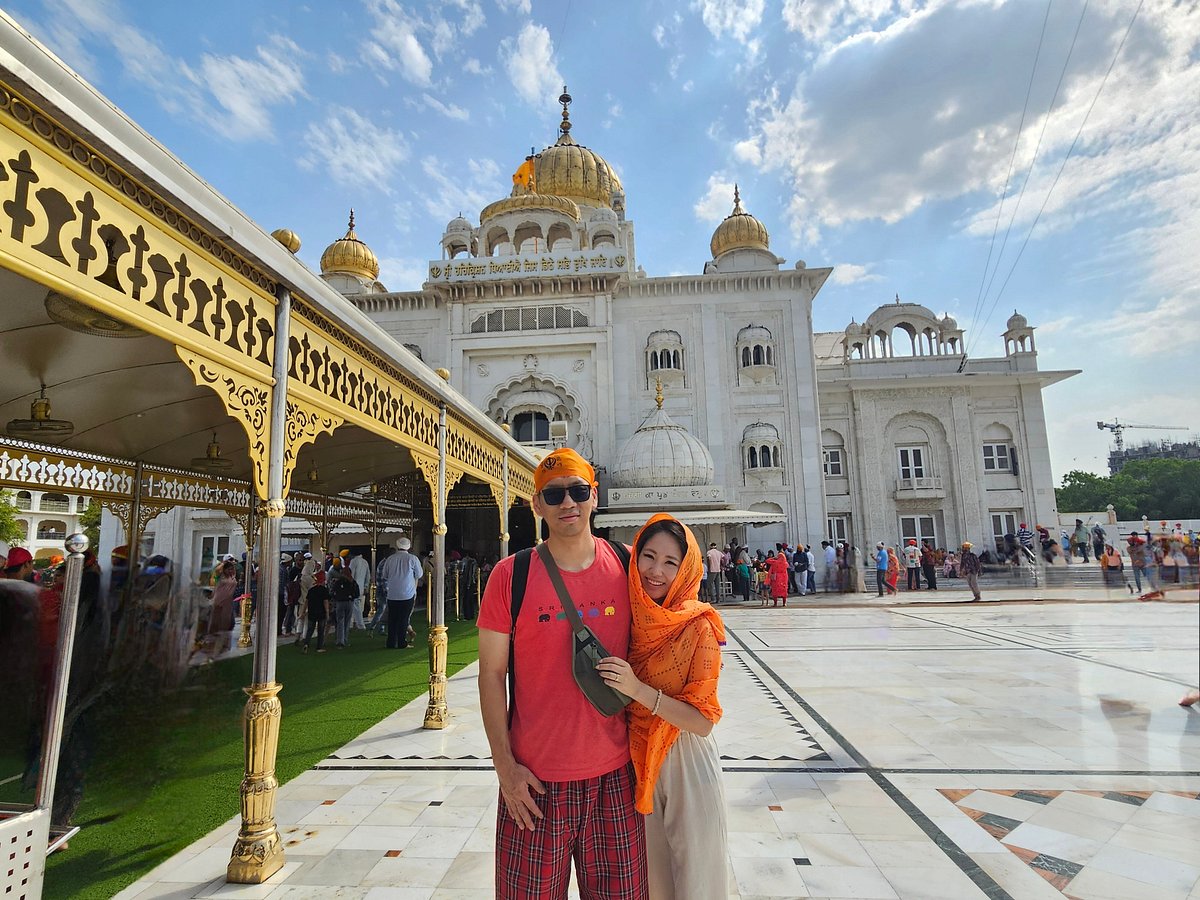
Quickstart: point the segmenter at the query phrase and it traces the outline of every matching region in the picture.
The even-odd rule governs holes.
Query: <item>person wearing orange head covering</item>
[[[698,600],[704,558],[690,529],[667,514],[655,514],[638,533],[628,579],[632,619],[629,662],[612,656],[598,665],[607,682],[636,701],[628,706],[630,751],[637,777],[635,807],[646,816],[646,838],[651,900],[703,900],[727,896],[727,821],[719,754],[711,730],[722,714],[717,693],[725,631],[720,615],[709,604]]]

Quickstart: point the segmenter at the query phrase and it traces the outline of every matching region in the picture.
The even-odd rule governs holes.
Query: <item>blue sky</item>
[[[360,1],[307,5],[279,2],[136,3],[131,0],[17,0],[6,9],[133,119],[266,229],[290,226],[304,241],[300,256],[313,268],[355,207],[359,234],[381,258],[381,280],[392,290],[416,289],[448,219],[508,195],[511,174],[527,152],[555,140],[562,84],[571,89],[573,136],[605,157],[622,175],[640,262],[651,276],[701,271],[712,230],[730,208],[735,181],[747,208],[768,226],[777,255],[836,269],[814,304],[815,328],[836,331],[897,295],[957,317],[974,356],[1001,355],[1004,321],[1016,307],[1036,326],[1041,368],[1080,368],[1083,374],[1044,393],[1056,479],[1073,467],[1103,472],[1110,436],[1095,429],[1098,419],[1200,428],[1200,102],[1200,9],[1161,0],[979,0],[708,0],[598,4],[520,0]],[[1127,431],[1128,444],[1188,432]]]

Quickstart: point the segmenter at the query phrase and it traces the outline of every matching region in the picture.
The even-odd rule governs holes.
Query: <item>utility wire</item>
[[[1125,30],[1109,65],[1108,71],[1104,72],[1104,78],[1100,79],[1100,86],[1096,90],[1096,96],[1092,97],[1092,101],[1079,125],[1079,130],[1075,132],[1075,139],[1071,141],[1066,156],[1062,156],[1062,163],[1054,177],[1054,181],[1050,181],[1050,187],[1042,201],[1042,207],[1038,211],[1038,215],[1033,217],[1033,223],[1025,236],[1025,240],[1021,242],[1021,248],[1016,254],[1013,264],[1000,287],[1000,293],[996,294],[996,298],[992,303],[986,320],[990,319],[991,315],[1008,285],[1009,278],[1012,278],[1017,265],[1021,260],[1021,256],[1033,235],[1033,229],[1038,227],[1038,223],[1050,200],[1050,196],[1062,175],[1063,169],[1067,169],[1067,162],[1075,151],[1075,146],[1079,144],[1079,139],[1087,124],[1087,120],[1091,118],[1092,112],[1100,98],[1100,94],[1117,64],[1117,59],[1121,59],[1121,51],[1129,38],[1129,32],[1133,30],[1133,25],[1137,19],[1145,0],[1138,0],[1138,7],[1134,11]]]
[[[1061,164],[1037,214],[999,291],[985,320],[985,324],[990,318],[1012,275],[1048,203],[1049,199],[1078,143],[1083,130],[1117,61],[1143,5],[1144,0],[1140,0],[1135,10],[1093,99]]]
[[[986,296],[990,293],[1003,256],[1012,227],[1018,214],[1025,193],[1040,154],[1040,149],[1060,92],[1065,79],[1089,4],[1089,0],[1085,0],[1080,13],[1068,52],[1064,61],[1056,87],[1047,110],[1033,155],[1026,173],[1003,238],[995,267],[984,291],[984,300],[981,308],[987,304]],[[971,346],[975,344],[986,320],[979,327],[972,335]]]
[[[1006,176],[1004,186],[998,206],[992,234],[977,296],[971,315],[969,327],[973,335],[975,323],[984,303],[984,288],[991,262],[1003,206],[1008,194],[1008,190],[1033,87],[1053,0],[1048,0],[1022,111]]]

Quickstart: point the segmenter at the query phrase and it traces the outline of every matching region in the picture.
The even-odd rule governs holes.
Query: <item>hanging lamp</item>
[[[213,431],[212,440],[208,445],[204,456],[191,459],[190,466],[192,468],[210,472],[222,472],[233,468],[233,462],[222,457],[220,446]]]
[[[74,424],[70,421],[51,418],[51,403],[45,395],[45,386],[43,382],[39,396],[31,404],[30,418],[26,419],[14,419],[8,422],[6,429],[8,436],[19,439],[50,444],[57,444],[69,438],[74,430]]]

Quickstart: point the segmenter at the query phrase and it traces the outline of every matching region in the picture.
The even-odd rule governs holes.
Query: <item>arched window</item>
[[[664,373],[655,377],[662,377],[664,385],[676,387],[686,384],[683,377],[684,367],[683,344],[681,334],[677,331],[664,329],[650,333],[647,339],[646,350],[647,372]],[[654,379],[649,379],[649,386],[653,386]]]
[[[660,351],[660,368],[667,369],[672,368],[670,351],[664,349]]]
[[[751,356],[751,352],[749,348],[742,348],[742,367],[749,367],[752,363]]]
[[[773,358],[773,354],[771,346],[767,344],[765,351],[766,365],[770,366],[774,365]]]
[[[649,357],[650,367],[651,371],[656,371],[659,367],[659,363],[657,354],[650,352]]]
[[[41,497],[40,509],[45,512],[68,512],[70,504],[69,498],[66,495],[58,493],[46,493]]]
[[[64,540],[66,536],[66,526],[65,522],[54,520],[45,520],[39,523],[36,536],[38,540]]]
[[[25,541],[29,540],[29,523],[27,520],[19,519],[15,521],[20,533],[17,540]]]
[[[762,345],[755,345],[753,348],[753,365],[765,365],[765,359]]]
[[[758,454],[757,449],[753,446],[751,446],[748,451],[748,468],[758,468]]]
[[[673,368],[678,369],[682,369],[682,358],[680,350],[672,350]]]
[[[32,510],[32,494],[28,491],[23,490],[16,493],[15,504],[18,509],[27,510]]]
[[[772,465],[776,468],[780,468],[779,453],[779,447],[773,447],[771,456],[772,458]]]
[[[771,448],[767,445],[762,445],[759,452],[760,464],[761,467],[767,467],[771,466]]]
[[[767,476],[771,470],[781,470],[782,444],[777,427],[769,423],[757,422],[747,427],[743,432],[742,445],[746,469],[769,470],[760,474]]]

